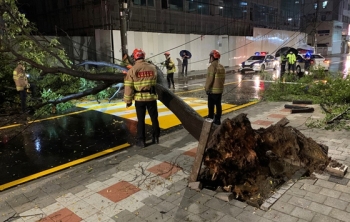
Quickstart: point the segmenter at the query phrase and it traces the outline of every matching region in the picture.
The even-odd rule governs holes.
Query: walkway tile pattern
[[[263,211],[236,200],[225,202],[215,198],[215,192],[207,189],[197,192],[187,188],[187,182],[198,144],[186,131],[182,130],[162,137],[159,145],[153,145],[144,149],[133,147],[121,152],[116,152],[102,159],[94,160],[57,174],[53,175],[4,191],[0,193],[0,221],[4,221],[13,215],[18,216],[12,220],[18,222],[45,221],[81,221],[85,222],[140,221],[246,221],[290,221],[294,222],[309,221],[317,222],[322,221],[350,221],[350,175],[346,174],[344,179],[334,178],[327,174],[315,174],[315,178],[299,180],[278,198],[269,211]],[[307,129],[303,124],[309,118],[317,119],[322,117],[321,111],[314,106],[315,112],[311,114],[288,114],[282,110],[284,103],[261,103],[245,110],[254,128],[262,128],[261,121],[275,123],[285,116],[290,120],[290,125],[295,127],[307,136],[312,138],[329,146],[329,156],[345,164],[350,165],[350,140],[346,132],[335,132],[316,129]],[[239,113],[234,113],[227,116],[231,118]],[[68,187],[73,182],[74,186]]]

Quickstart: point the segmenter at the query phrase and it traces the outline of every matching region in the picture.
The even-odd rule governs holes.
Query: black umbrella
[[[188,57],[189,55],[188,59],[190,59],[192,56],[190,52],[186,50],[181,50],[180,52],[180,56],[183,57],[185,52]]]
[[[285,54],[290,54],[288,53],[292,52],[296,55],[298,54],[298,50],[292,47],[282,47],[284,48],[280,48],[279,51],[278,49],[275,55],[275,57],[277,57],[282,56],[280,55],[287,53]]]

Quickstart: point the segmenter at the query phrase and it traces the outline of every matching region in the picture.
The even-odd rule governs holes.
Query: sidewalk
[[[69,222],[82,221],[88,222],[111,221],[218,221],[242,221],[246,222],[255,221],[259,222],[272,221],[294,222],[311,221],[315,222],[326,221],[350,221],[350,176],[348,172],[342,180],[327,174],[317,175],[317,179],[302,179],[298,181],[290,188],[272,205],[270,210],[266,211],[258,209],[236,200],[225,202],[214,197],[214,191],[204,189],[200,192],[193,191],[186,187],[188,178],[195,155],[198,142],[183,129],[160,138],[160,144],[150,146],[144,149],[131,147],[109,155],[33,181],[17,187],[0,192],[0,221],[51,221],[65,221]],[[286,116],[290,121],[289,126],[294,126],[307,136],[329,146],[329,155],[340,162],[350,166],[350,142],[349,133],[344,131],[336,132],[314,129],[308,129],[304,124],[308,117],[318,119],[323,117],[318,105],[312,105],[315,109],[315,113],[299,114],[292,114],[283,108],[285,103],[281,102],[270,103],[262,102],[255,105],[225,115],[224,118],[231,118],[243,112],[247,113],[254,129],[266,127]],[[21,217],[14,220],[6,220],[17,212]]]

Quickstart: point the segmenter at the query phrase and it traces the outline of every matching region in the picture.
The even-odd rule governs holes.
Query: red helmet
[[[144,60],[145,56],[145,52],[141,49],[136,49],[133,51],[133,55],[135,60],[143,58]]]
[[[216,59],[220,59],[221,55],[219,51],[217,50],[213,50],[210,52],[210,56],[212,56]]]
[[[170,53],[169,52],[165,52],[164,55],[170,55]]]

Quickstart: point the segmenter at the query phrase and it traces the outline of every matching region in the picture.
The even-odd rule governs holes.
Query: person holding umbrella
[[[183,59],[182,68],[182,75],[183,75],[187,76],[187,72],[188,64],[189,55],[187,55],[187,54],[184,50],[182,58]]]

